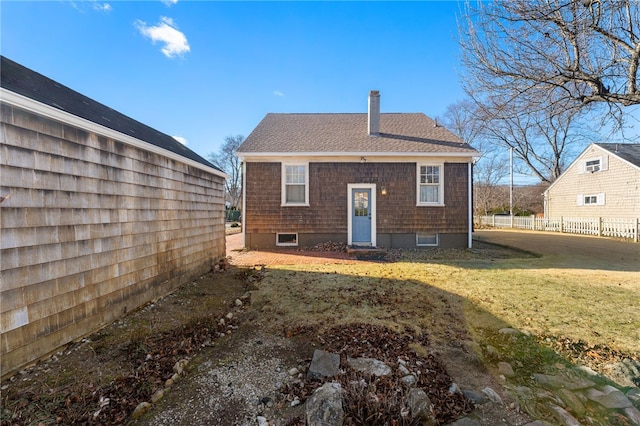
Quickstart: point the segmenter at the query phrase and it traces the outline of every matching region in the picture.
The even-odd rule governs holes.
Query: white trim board
[[[371,211],[371,243],[372,247],[377,247],[377,238],[376,195],[376,184],[360,184],[347,184],[347,189],[348,204],[347,208],[348,228],[348,244],[350,247],[353,243],[352,238],[352,211],[353,207],[352,194],[353,189],[371,189],[371,203],[370,207]]]

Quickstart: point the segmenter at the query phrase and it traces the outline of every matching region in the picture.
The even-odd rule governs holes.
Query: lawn
[[[568,339],[585,347],[620,352],[637,358],[640,353],[640,288],[637,272],[606,271],[557,267],[559,263],[552,258],[539,258],[526,255],[514,258],[487,258],[473,256],[451,261],[442,260],[448,256],[445,250],[438,256],[429,255],[422,259],[414,253],[393,263],[361,263],[354,265],[311,265],[272,267],[253,297],[253,303],[262,306],[263,311],[275,313],[283,328],[304,326],[326,328],[352,322],[379,324],[398,330],[407,326],[429,333],[434,344],[445,344],[452,339],[473,339],[476,330],[512,327],[555,341]]]

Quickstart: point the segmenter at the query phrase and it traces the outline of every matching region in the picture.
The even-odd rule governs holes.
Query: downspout
[[[472,190],[473,187],[472,182],[473,178],[472,169],[472,162],[469,162],[468,165],[468,248],[472,248],[473,219]]]
[[[246,163],[244,160],[242,163],[242,219],[241,223],[242,227],[242,247],[246,249]]]

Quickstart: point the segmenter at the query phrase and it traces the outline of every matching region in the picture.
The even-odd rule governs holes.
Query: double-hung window
[[[436,205],[443,205],[443,164],[417,164],[417,205],[421,206]]]
[[[309,206],[309,189],[308,182],[309,178],[308,163],[302,164],[282,164],[282,205],[301,206]]]

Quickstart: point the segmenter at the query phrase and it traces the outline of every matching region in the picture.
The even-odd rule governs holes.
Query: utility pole
[[[513,227],[513,147],[510,147],[510,209],[511,227]]]

